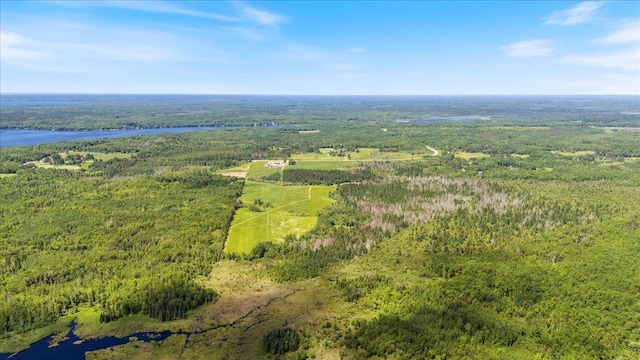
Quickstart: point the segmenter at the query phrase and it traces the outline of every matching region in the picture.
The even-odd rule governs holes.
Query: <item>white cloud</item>
[[[359,70],[360,66],[330,51],[310,46],[296,45],[289,45],[279,55],[279,57],[283,57],[288,60],[301,61],[318,64],[322,68],[341,74],[348,73],[352,73]]]
[[[338,78],[347,79],[360,79],[364,78],[369,77],[369,74],[367,73],[344,73],[346,74],[342,74],[338,75]]]
[[[246,40],[255,41],[261,41],[265,39],[265,34],[262,32],[252,28],[236,26],[237,27],[224,27],[223,30],[228,33],[232,35]]]
[[[350,51],[356,53],[364,53],[370,51],[366,48],[360,47],[353,47],[355,48],[351,48]]]
[[[120,1],[116,0],[92,1],[63,1],[50,1],[50,3],[70,7],[94,7],[115,8],[132,10],[179,15],[202,18],[217,20],[228,22],[239,22],[243,20],[238,17],[203,11],[193,10],[183,6],[176,2],[162,1]],[[275,13],[260,9],[242,2],[235,2],[244,20],[262,25],[276,25],[286,21],[285,17]]]
[[[618,69],[636,71],[640,71],[640,46],[637,47],[620,50],[616,52],[608,52],[605,54],[595,54],[581,55],[567,56],[561,59],[562,62],[588,66],[594,66],[612,69]]]
[[[625,22],[619,26],[618,30],[609,35],[599,39],[596,42],[608,44],[634,43],[640,43],[640,20],[636,20],[631,22]]]
[[[169,63],[227,63],[228,53],[208,41],[192,39],[170,31],[160,31],[127,27],[107,29],[101,26],[93,26],[42,20],[37,23],[40,27],[53,30],[46,32],[32,32],[33,27],[28,24],[19,32],[0,32],[0,57],[4,69],[27,69],[39,72],[62,73],[88,73],[110,70],[119,71],[145,64],[152,66],[164,66]]]
[[[261,10],[247,4],[241,3],[237,3],[242,12],[245,17],[249,20],[258,24],[265,25],[276,25],[286,21],[286,18],[284,16],[263,10]]]
[[[9,47],[20,44],[23,40],[21,36],[19,34],[10,32],[4,32],[0,31],[0,45],[6,46]]]
[[[47,56],[45,53],[25,48],[25,41],[23,37],[17,33],[0,31],[0,59],[4,60],[15,59],[33,59],[42,58]]]
[[[500,48],[505,51],[509,57],[524,58],[542,56],[549,55],[552,51],[550,46],[551,42],[550,40],[542,39],[535,39],[514,43]]]
[[[163,1],[104,1],[50,1],[50,3],[70,7],[95,7],[116,8],[133,10],[160,13],[179,15],[232,22],[238,21],[238,19],[233,17],[214,13],[191,10],[174,3]]]
[[[553,12],[550,16],[546,18],[545,24],[556,24],[564,26],[575,25],[585,23],[591,21],[600,8],[604,5],[604,2],[598,1],[584,1],[573,7],[566,10]]]

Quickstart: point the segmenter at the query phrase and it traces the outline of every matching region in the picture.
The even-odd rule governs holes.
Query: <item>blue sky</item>
[[[441,94],[640,94],[640,1],[477,1],[402,2],[368,1],[245,1],[31,1],[1,0],[0,5],[0,91],[4,93],[25,92],[65,93],[132,93],[368,95]]]

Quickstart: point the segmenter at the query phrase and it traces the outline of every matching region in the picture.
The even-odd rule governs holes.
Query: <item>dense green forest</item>
[[[574,121],[597,126],[637,126],[637,96],[594,96],[590,97],[570,96],[437,96],[266,96],[200,95],[67,95],[2,95],[0,99],[5,105],[0,110],[2,117],[0,128],[13,128],[57,130],[157,128],[162,127],[236,125],[263,126],[275,124],[294,124],[313,129],[319,122],[416,121],[432,117],[463,116],[488,117],[495,120],[539,122],[553,120]],[[38,105],[8,106],[12,102],[37,102]]]
[[[565,98],[351,98],[251,97],[127,99],[109,97],[67,105],[2,107],[2,127],[81,128],[276,123],[287,125],[80,141],[0,149],[0,297],[0,353],[12,353],[53,332],[60,332],[75,319],[78,333],[87,338],[144,331],[173,331],[168,339],[149,343],[133,340],[130,344],[87,354],[87,358],[144,358],[149,352],[165,358],[199,358],[586,359],[638,359],[640,349],[640,118],[620,113],[637,111],[638,98],[588,98],[591,106],[579,106]],[[292,154],[318,154],[321,148],[356,150],[366,148],[420,155],[409,160],[363,161],[338,158],[331,169],[324,161],[290,163],[282,169],[264,170],[255,180],[282,185],[337,184],[332,204],[319,211],[317,225],[309,232],[289,234],[282,242],[258,244],[250,254],[225,254],[224,244],[244,187],[244,178],[218,174],[223,170],[248,164],[253,160],[290,160]],[[485,120],[449,121],[395,121],[454,115],[481,115]],[[261,204],[257,217],[272,210],[265,204]],[[94,122],[82,117],[91,109]],[[392,109],[376,105],[393,103]]]

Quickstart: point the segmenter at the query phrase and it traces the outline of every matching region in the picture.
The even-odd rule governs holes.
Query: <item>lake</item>
[[[100,338],[86,339],[82,339],[75,334],[76,321],[73,321],[70,326],[69,331],[65,338],[57,343],[57,346],[48,347],[53,341],[55,336],[50,336],[42,339],[32,344],[26,349],[17,353],[0,353],[0,360],[30,360],[34,359],[45,360],[49,359],[54,360],[62,359],[69,360],[84,360],[86,352],[101,350],[129,343],[133,341],[140,341],[148,343],[152,341],[159,342],[165,340],[173,335],[186,335],[188,340],[191,335],[197,335],[222,328],[228,328],[233,326],[233,323],[219,325],[204,329],[192,331],[182,331],[142,332],[134,333],[124,337],[107,336]]]
[[[75,321],[71,326],[67,339],[59,342],[57,346],[53,347],[48,347],[54,338],[53,336],[45,338],[33,344],[28,348],[15,354],[0,354],[0,360],[45,359],[63,359],[70,360],[75,359],[80,360],[85,359],[85,352],[99,350],[115,346],[127,344],[134,338],[142,342],[159,341],[164,340],[174,333],[169,331],[159,332],[137,333],[121,338],[109,336],[97,339],[88,339],[82,340],[74,333],[75,327]],[[179,332],[175,334],[190,334],[185,332]]]
[[[163,128],[141,129],[109,130],[68,131],[38,130],[8,129],[0,129],[0,148],[7,147],[33,145],[66,141],[88,140],[92,139],[124,137],[128,136],[150,134],[177,133],[193,131],[209,130],[232,129],[236,127],[213,126],[208,127],[185,127]]]

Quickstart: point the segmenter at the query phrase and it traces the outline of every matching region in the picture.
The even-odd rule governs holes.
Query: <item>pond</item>
[[[28,348],[20,352],[13,354],[6,353],[0,355],[0,360],[28,360],[39,359],[46,360],[51,359],[80,360],[85,359],[85,353],[91,351],[99,350],[128,343],[133,340],[146,342],[155,341],[162,341],[174,334],[189,334],[184,332],[174,333],[169,331],[159,332],[137,333],[121,338],[109,336],[97,339],[88,339],[82,340],[74,333],[76,322],[71,324],[70,332],[65,340],[59,342],[57,346],[49,347],[49,345],[53,340],[53,336],[45,338],[33,344]]]

